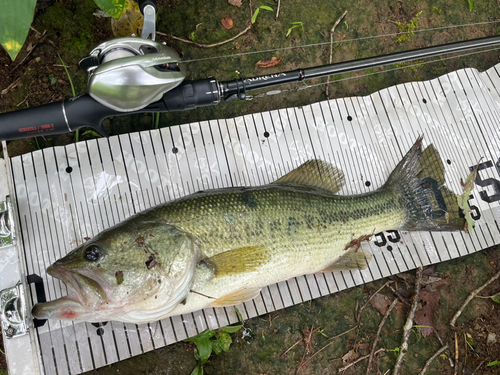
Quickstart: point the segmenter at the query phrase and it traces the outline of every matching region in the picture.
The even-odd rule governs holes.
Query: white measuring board
[[[466,177],[481,158],[476,189],[471,193],[470,204],[477,224],[473,236],[462,232],[442,233],[388,231],[377,235],[362,248],[374,255],[368,269],[301,276],[263,289],[259,297],[238,307],[244,318],[250,318],[404,271],[466,255],[500,243],[500,92],[499,65],[483,73],[467,68],[430,81],[409,83],[388,88],[366,97],[353,97],[321,102],[299,108],[289,108],[224,120],[217,120],[104,138],[38,151],[10,159],[27,272],[42,277],[48,301],[67,294],[65,285],[46,274],[47,267],[88,238],[144,209],[202,190],[235,186],[256,186],[270,183],[309,159],[316,158],[328,161],[345,171],[346,184],[339,194],[365,193],[380,187],[420,134],[424,136],[424,145],[435,144],[445,164],[447,184],[456,194],[461,192],[460,179]],[[234,308],[211,308],[145,325],[110,322],[100,326],[86,323],[49,321],[37,329],[38,346],[46,374],[77,374],[134,356],[198,334],[207,328],[214,329],[238,321]],[[38,302],[33,285],[28,295],[29,305]]]

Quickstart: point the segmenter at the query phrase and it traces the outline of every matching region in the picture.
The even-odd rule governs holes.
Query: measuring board
[[[28,274],[41,275],[47,299],[52,300],[68,294],[64,284],[46,274],[46,268],[88,238],[142,210],[201,190],[237,186],[256,186],[270,183],[311,158],[329,161],[344,171],[347,181],[340,194],[359,194],[375,190],[385,182],[390,173],[420,135],[424,135],[424,146],[433,143],[439,151],[445,165],[447,186],[461,194],[460,178],[465,179],[481,158],[476,187],[469,199],[473,217],[477,220],[473,236],[462,232],[407,232],[389,231],[377,234],[370,242],[362,244],[363,249],[373,255],[368,269],[336,272],[303,276],[263,288],[260,297],[237,307],[245,319],[253,317],[418,267],[460,257],[500,243],[500,86],[500,64],[483,73],[470,69],[463,69],[430,81],[408,83],[385,89],[366,97],[353,97],[320,102],[305,107],[283,109],[224,120],[216,120],[86,141],[62,147],[44,149],[10,159],[20,226],[21,240]],[[214,329],[239,321],[233,308],[211,308],[145,325],[110,322],[100,324],[49,321],[35,330],[44,373],[49,374],[77,374],[107,365],[193,336],[208,328]],[[32,284],[28,296],[28,305],[37,303],[35,288]]]

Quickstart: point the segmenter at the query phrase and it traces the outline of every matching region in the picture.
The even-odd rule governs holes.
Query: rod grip
[[[106,137],[107,135],[101,124],[103,119],[110,116],[127,114],[109,108],[99,103],[87,94],[64,101],[51,103],[44,105],[7,113],[0,114],[0,141],[40,136],[49,136],[55,134],[61,134],[71,132],[84,127],[91,127]]]

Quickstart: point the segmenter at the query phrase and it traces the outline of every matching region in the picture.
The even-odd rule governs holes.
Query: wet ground
[[[188,64],[189,80],[213,76],[221,81],[313,66],[328,63],[331,47],[333,63],[438,44],[498,34],[500,23],[491,23],[500,19],[500,4],[495,1],[475,1],[471,12],[466,0],[406,1],[339,0],[281,1],[279,16],[276,20],[277,1],[243,2],[240,8],[228,4],[225,0],[195,1],[159,1],[158,31],[168,35],[158,38],[179,51],[185,60],[201,60]],[[300,364],[312,358],[298,373],[303,374],[334,374],[341,367],[368,353],[383,316],[377,309],[395,297],[387,287],[382,290],[375,306],[369,304],[360,319],[360,329],[334,340],[328,339],[358,324],[354,318],[356,312],[386,280],[382,280],[247,321],[244,330],[235,333],[229,351],[212,358],[205,368],[205,374],[286,374],[296,372]],[[38,11],[24,49],[13,63],[4,51],[0,51],[0,113],[44,104],[72,96],[70,83],[58,55],[67,65],[77,95],[86,92],[86,75],[77,69],[77,62],[97,44],[113,37],[109,19],[94,17],[95,6],[92,0],[61,0],[43,11]],[[440,304],[434,307],[433,322],[444,342],[449,344],[455,356],[454,333],[458,334],[460,373],[468,374],[498,374],[500,366],[485,367],[489,363],[500,359],[500,343],[487,344],[487,335],[494,332],[500,341],[500,305],[489,299],[474,299],[465,310],[458,322],[459,329],[452,331],[449,325],[452,316],[471,291],[479,286],[500,269],[500,253],[498,247],[438,265],[434,268],[434,297]],[[469,66],[484,70],[499,62],[498,50],[464,57],[434,59],[434,63],[396,66],[332,77],[329,92],[329,98],[368,94],[392,85],[413,80],[430,79],[450,71]],[[236,100],[213,107],[161,115],[159,127],[218,118],[225,118],[279,108],[304,105],[326,99],[325,86],[316,87],[248,101]],[[178,343],[93,372],[97,374],[190,374],[196,364],[192,343]],[[384,374],[393,367],[408,309],[400,302],[388,319],[381,333],[379,347],[388,350],[375,357],[372,373]],[[441,345],[434,335],[422,336],[424,328],[416,328],[410,338],[410,347],[401,374],[417,374],[425,362]],[[7,149],[12,156],[55,145],[64,145],[75,141],[76,133],[11,141]],[[150,129],[154,126],[151,114],[111,118],[105,121],[105,127],[111,135]],[[204,44],[217,43],[232,37],[247,27],[252,13],[260,5],[271,6],[274,12],[262,10],[251,29],[233,42],[212,48],[201,48],[174,40],[170,34]],[[398,24],[410,25],[419,12],[417,30],[429,29],[398,43]],[[426,374],[454,374],[447,358],[437,357]],[[392,281],[412,296],[411,272]],[[264,69],[254,67],[258,60],[269,60],[273,57],[284,58],[276,67]],[[346,9],[349,14],[335,29],[334,42],[330,47],[330,31],[334,23]],[[345,374],[366,373],[367,360],[347,370]],[[498,279],[481,293],[486,296],[500,291]],[[224,29],[219,21],[230,16],[235,26],[230,30]],[[258,51],[315,44],[325,44],[262,53]],[[304,23],[285,36],[293,21]],[[0,374],[5,370],[4,357],[0,352]],[[95,137],[82,131],[79,140]],[[471,28],[457,25],[486,22]],[[292,89],[303,85],[293,84],[279,89]],[[321,79],[307,83],[314,84],[326,81]],[[467,345],[467,333],[473,338]],[[287,354],[282,354],[298,342]]]

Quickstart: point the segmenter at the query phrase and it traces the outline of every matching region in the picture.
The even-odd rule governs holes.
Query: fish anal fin
[[[260,268],[268,262],[270,254],[267,248],[262,246],[255,246],[251,247],[245,247],[234,249],[218,254],[203,261],[213,272],[214,276],[219,277],[232,275],[246,272],[250,272]]]
[[[241,303],[246,302],[255,298],[259,295],[261,288],[244,288],[229,294],[217,299],[210,304],[214,307],[220,307],[237,305]]]
[[[345,181],[344,173],[340,169],[329,163],[321,160],[313,159],[304,163],[284,176],[272,183],[277,184],[288,184],[292,183],[316,187],[326,190],[334,194],[338,193],[344,185]]]
[[[337,270],[358,269],[363,269],[367,268],[369,263],[371,259],[371,254],[367,253],[362,250],[357,250],[354,248],[346,252],[333,263],[329,266],[320,272],[329,272]]]

